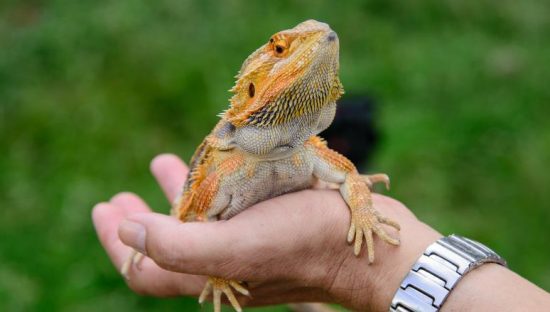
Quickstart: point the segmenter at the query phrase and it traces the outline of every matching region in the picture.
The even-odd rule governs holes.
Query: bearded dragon
[[[347,238],[349,243],[354,242],[354,253],[358,256],[365,238],[369,264],[374,261],[373,233],[389,244],[398,245],[399,240],[388,235],[382,225],[387,225],[399,230],[399,224],[381,215],[373,206],[370,187],[377,182],[390,183],[386,174],[362,176],[347,158],[327,147],[326,142],[317,135],[331,124],[335,114],[337,100],[344,92],[339,77],[339,40],[337,34],[326,24],[312,20],[308,20],[291,29],[279,31],[245,60],[237,76],[236,84],[231,90],[230,108],[221,114],[221,119],[195,152],[190,162],[190,172],[182,192],[172,208],[171,214],[184,222],[207,222],[230,218],[257,203],[283,194],[310,188],[319,180],[338,185],[341,194],[351,211],[351,222]],[[221,294],[225,294],[236,311],[242,311],[232,289],[244,295],[249,295],[249,291],[237,281],[210,276],[198,302],[203,302],[212,292],[215,311],[220,312]],[[122,268],[122,274],[128,276],[130,267],[141,255],[135,253]]]

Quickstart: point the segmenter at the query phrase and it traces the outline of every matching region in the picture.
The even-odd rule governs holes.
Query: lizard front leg
[[[306,147],[311,157],[314,164],[314,176],[321,180],[340,185],[340,192],[350,209],[351,215],[351,222],[347,238],[349,243],[355,241],[354,246],[354,251],[355,255],[359,255],[364,238],[366,242],[369,262],[371,264],[374,260],[373,234],[377,235],[384,241],[395,246],[399,244],[399,240],[390,236],[383,227],[384,224],[399,230],[399,224],[394,221],[383,216],[374,208],[372,200],[372,194],[370,188],[374,182],[386,182],[386,175],[363,176],[358,173],[353,163],[343,156],[335,151],[327,147],[326,143],[319,137],[315,136],[309,139],[306,143]]]
[[[214,166],[215,169],[208,174],[198,185],[192,185],[188,191],[184,193],[180,199],[176,203],[172,212],[175,215],[182,221],[194,221],[205,222],[217,220],[219,215],[230,205],[231,197],[228,193],[224,182],[227,182],[228,175],[235,174],[236,170],[241,170],[245,159],[240,155],[235,155],[224,160],[220,163]],[[199,297],[199,303],[203,303],[211,293],[215,312],[221,312],[221,297],[223,293],[236,311],[241,312],[242,310],[234,294],[232,288],[244,295],[249,296],[248,290],[236,281],[217,277],[209,276],[205,286]]]
[[[171,210],[171,215],[183,222],[206,222],[218,220],[218,216],[230,205],[231,197],[224,182],[227,183],[228,175],[234,174],[238,170],[242,170],[245,161],[241,155],[234,155],[218,162],[214,164],[207,162],[198,165],[206,166],[195,168],[198,176],[194,177],[195,183],[190,183],[176,200]],[[249,291],[235,280],[229,280],[224,278],[209,276],[203,289],[199,297],[199,303],[203,303],[211,293],[215,312],[221,312],[221,297],[223,293],[237,312],[243,311],[233,292],[233,289],[244,295],[249,296]],[[124,264],[121,273],[127,278],[129,278],[130,268],[144,257],[143,254],[133,250],[130,256]]]

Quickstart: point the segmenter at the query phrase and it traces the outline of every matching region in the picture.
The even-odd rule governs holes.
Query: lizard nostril
[[[334,41],[337,37],[337,36],[336,32],[332,31],[328,34],[327,38],[329,42],[330,41]]]

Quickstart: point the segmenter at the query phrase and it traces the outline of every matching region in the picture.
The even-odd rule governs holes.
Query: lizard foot
[[[233,293],[232,288],[244,295],[249,296],[250,294],[248,290],[241,285],[237,281],[214,277],[209,277],[207,282],[199,298],[199,303],[203,303],[208,295],[211,293],[213,293],[214,312],[221,312],[221,293],[225,294],[231,304],[236,311],[242,312],[240,305]]]
[[[381,225],[387,225],[392,227],[399,231],[400,227],[398,223],[388,218],[383,216],[377,211],[373,209],[353,209],[351,215],[351,222],[347,238],[348,244],[355,240],[354,247],[354,253],[357,257],[361,250],[364,236],[366,243],[369,263],[374,262],[374,256],[373,233],[379,236],[384,241],[392,245],[399,245],[400,241],[399,240],[388,235],[386,231]]]
[[[144,257],[144,255],[135,250],[132,250],[131,254],[129,256],[123,264],[120,271],[121,275],[127,280],[130,280],[130,271],[132,267],[132,266],[136,266],[136,268],[140,269],[140,263],[141,261]]]
[[[386,190],[390,190],[390,179],[388,175],[382,173],[380,174],[366,175],[362,175],[362,177],[365,181],[371,191],[375,183],[384,183]]]

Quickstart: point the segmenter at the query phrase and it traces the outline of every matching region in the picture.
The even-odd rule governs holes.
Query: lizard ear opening
[[[255,94],[255,87],[253,83],[252,82],[249,84],[248,91],[250,98],[253,98]]]

